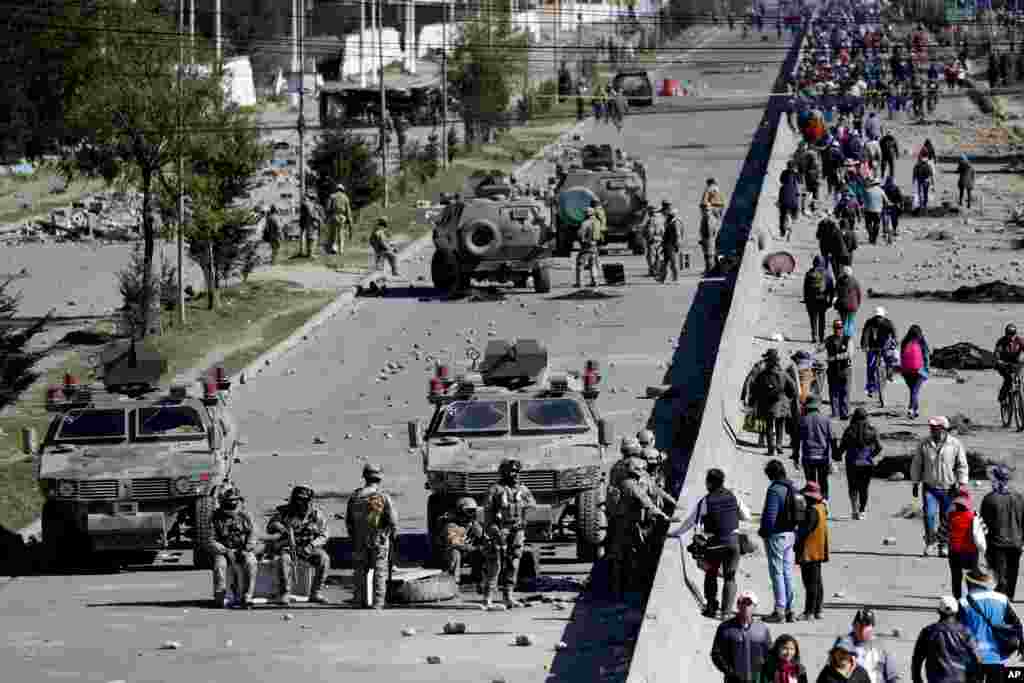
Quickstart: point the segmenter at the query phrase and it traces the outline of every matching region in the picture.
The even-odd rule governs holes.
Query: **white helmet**
[[[637,439],[642,446],[648,446],[653,444],[654,440],[654,435],[652,431],[648,429],[640,430],[637,435]]]

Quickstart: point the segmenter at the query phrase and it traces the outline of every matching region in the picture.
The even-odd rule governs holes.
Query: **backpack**
[[[920,371],[924,366],[923,351],[920,344],[917,340],[912,340],[901,349],[900,364],[901,370],[906,371]]]
[[[774,399],[781,395],[783,388],[779,371],[774,368],[770,368],[763,371],[756,381],[756,395],[759,400]]]
[[[806,297],[814,301],[821,301],[825,299],[827,290],[826,275],[824,271],[817,268],[813,268],[807,273],[805,281],[805,289]]]
[[[781,528],[787,530],[793,530],[800,526],[807,517],[808,511],[808,507],[806,499],[796,488],[790,481],[786,483],[787,492],[779,520],[775,528]]]

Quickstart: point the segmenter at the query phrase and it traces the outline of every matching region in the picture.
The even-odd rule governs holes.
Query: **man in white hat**
[[[946,557],[946,540],[942,531],[945,527],[948,512],[961,487],[966,487],[969,476],[969,467],[964,446],[959,439],[949,434],[949,420],[943,416],[929,418],[930,436],[920,442],[912,459],[910,469],[910,479],[913,483],[913,497],[923,493],[925,536],[924,556],[928,556],[937,549],[940,557]]]
[[[860,341],[860,348],[865,350],[867,362],[865,392],[870,399],[880,388],[875,380],[879,361],[884,361],[886,368],[886,380],[891,382],[893,369],[891,362],[893,355],[886,356],[886,350],[896,344],[897,335],[893,324],[887,317],[887,311],[880,306],[875,309],[875,315],[867,320],[864,324]]]
[[[920,632],[914,648],[911,666],[912,680],[916,682],[922,681],[921,668],[923,664],[927,683],[937,683],[951,681],[966,681],[980,669],[980,662],[977,652],[977,643],[972,634],[958,619],[959,605],[953,596],[942,596],[937,609],[939,617],[938,621],[927,626]]]
[[[773,644],[769,628],[763,623],[753,621],[754,608],[758,605],[758,598],[753,591],[747,590],[740,593],[737,599],[737,612],[735,616],[719,625],[711,649],[711,658],[714,665],[724,676],[725,683],[735,683],[757,680]]]

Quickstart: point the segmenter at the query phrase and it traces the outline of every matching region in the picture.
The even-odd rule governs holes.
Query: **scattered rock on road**
[[[442,657],[434,655],[431,655],[426,658],[428,664],[439,664],[443,662]]]
[[[412,627],[406,627],[401,630],[401,635],[408,637],[413,636],[417,634],[417,630]]]
[[[529,634],[517,634],[515,637],[515,645],[520,646],[531,646],[535,644],[535,639],[533,635]]]
[[[181,643],[177,641],[166,641],[162,644],[160,649],[167,650],[176,650],[181,648]]]
[[[448,635],[463,634],[467,633],[467,625],[463,622],[452,622],[450,621],[445,624],[443,628],[443,632]]]

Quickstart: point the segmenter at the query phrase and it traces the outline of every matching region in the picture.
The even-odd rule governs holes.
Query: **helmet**
[[[652,431],[648,429],[645,429],[637,433],[637,439],[642,446],[652,445],[654,441],[654,435]]]
[[[457,500],[455,507],[459,512],[465,512],[476,511],[478,507],[477,501],[474,498],[466,496]]]
[[[640,444],[638,441],[631,439],[624,439],[619,450],[624,457],[636,457],[642,455],[642,449]]]
[[[645,474],[647,470],[647,465],[646,461],[638,457],[630,457],[627,464],[627,470],[629,474],[639,476]]]
[[[380,465],[372,463],[367,463],[364,467],[362,473],[363,478],[367,480],[372,480],[381,481],[383,469]]]
[[[853,624],[868,625],[874,626],[876,622],[874,612],[871,608],[865,607],[858,610],[853,619]]]
[[[377,225],[383,227],[387,227],[389,223],[388,224],[388,219],[385,217],[379,217],[376,222]]]
[[[294,487],[291,492],[291,499],[294,500],[299,499],[312,500],[315,494],[313,488],[307,485],[299,485]]]
[[[237,500],[242,500],[242,497],[238,489],[233,486],[228,486],[219,494],[219,502],[222,504],[228,501]]]
[[[522,469],[522,465],[519,460],[511,459],[507,459],[502,461],[499,467],[499,475],[506,476],[511,473],[519,473]]]
[[[1010,323],[1005,328],[1005,335],[1012,336],[1017,334],[1017,329],[1015,324]]]
[[[659,465],[664,462],[664,456],[660,451],[652,447],[644,449],[644,457],[649,465]]]

